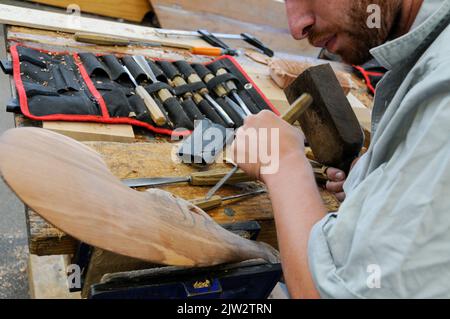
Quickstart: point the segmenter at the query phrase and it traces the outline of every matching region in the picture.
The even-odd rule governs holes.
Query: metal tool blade
[[[136,88],[137,87],[139,86],[135,79],[134,78],[131,73],[125,65],[121,65],[123,66],[123,68],[128,75],[133,84],[133,86],[134,84]]]
[[[253,114],[248,108],[244,101],[241,98],[236,91],[233,91],[232,93],[234,98],[235,98],[237,102],[245,113],[249,116]]]
[[[236,164],[235,167],[226,175],[212,188],[209,190],[205,198],[207,200],[211,199],[220,188],[238,171],[239,168]]]
[[[240,106],[238,105],[231,99],[227,96],[225,96],[225,101],[240,115],[242,119],[244,119],[248,116]]]
[[[173,30],[168,29],[155,29],[155,33],[162,36],[187,36],[200,37],[201,35],[196,31]],[[239,40],[244,39],[242,35],[238,34],[213,33],[212,33],[215,37],[225,39],[235,39]]]
[[[229,116],[223,109],[209,94],[205,94],[204,96],[213,107],[220,115],[229,127],[233,127],[235,124],[231,118]]]
[[[133,56],[134,61],[135,61],[144,72],[147,76],[152,82],[152,83],[156,83],[159,82],[156,77],[153,71],[146,60],[145,57],[141,56]]]
[[[128,179],[122,180],[122,183],[131,188],[141,187],[160,186],[173,184],[186,182],[190,182],[192,178],[188,177],[169,177],[167,178],[144,178]]]
[[[257,190],[241,194],[229,196],[222,198],[222,201],[226,201],[238,199],[249,197],[257,195],[266,193],[268,192],[267,189],[260,189],[258,190]]]

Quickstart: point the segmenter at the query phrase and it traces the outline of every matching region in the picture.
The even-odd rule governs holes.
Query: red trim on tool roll
[[[65,51],[50,51],[43,49],[36,48],[19,43],[10,47],[13,64],[13,75],[19,97],[19,101],[22,113],[27,117],[33,120],[42,121],[63,121],[86,122],[92,122],[108,124],[128,124],[145,128],[153,132],[158,134],[180,136],[187,136],[191,134],[191,131],[179,131],[156,127],[144,122],[138,120],[127,118],[116,118],[110,117],[106,104],[103,98],[96,88],[89,76],[78,54]],[[28,104],[28,100],[21,76],[20,64],[20,60],[17,48],[19,46],[25,47],[39,51],[43,53],[62,55],[72,55],[74,59],[81,76],[86,84],[91,93],[97,101],[101,109],[102,115],[80,115],[56,114],[41,116],[37,116],[30,113]],[[260,95],[273,112],[280,116],[279,112],[272,104],[243,69],[233,57],[229,56],[224,56],[205,64],[209,64],[222,59],[229,59],[239,70],[247,80]]]
[[[20,44],[16,44],[10,47],[10,50],[13,62],[13,75],[19,97],[19,101],[22,113],[27,117],[33,120],[42,121],[63,121],[84,122],[88,122],[110,124],[126,124],[143,127],[155,133],[167,135],[182,136],[189,136],[192,132],[187,130],[183,131],[175,131],[168,129],[155,127],[147,123],[128,118],[111,118],[108,113],[106,105],[100,93],[96,90],[95,86],[89,78],[86,70],[80,60],[78,54],[73,53],[74,59],[82,77],[91,92],[98,102],[102,110],[103,116],[93,115],[80,115],[56,114],[41,116],[36,116],[30,113],[28,105],[28,101],[23,83],[21,78],[20,61],[17,46],[21,46],[31,48],[39,51],[43,53],[64,54],[70,55],[72,53],[66,52],[58,52],[35,48]]]
[[[91,93],[97,101],[100,107],[103,117],[109,119],[110,117],[107,107],[103,98],[96,88],[94,84],[91,80],[87,71],[82,63],[80,58],[78,54],[77,53],[73,53],[73,57],[82,77]]]

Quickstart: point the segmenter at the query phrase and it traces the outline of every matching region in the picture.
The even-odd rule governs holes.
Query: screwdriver
[[[159,65],[164,72],[172,82],[175,87],[180,87],[188,84],[181,75],[177,68],[171,63],[166,61],[158,61]],[[186,113],[190,118],[193,121],[204,119],[205,117],[200,111],[197,106],[194,102],[192,98],[193,98],[193,92],[187,91],[183,96],[184,100],[182,104]]]
[[[137,95],[141,97],[145,104],[149,112],[152,119],[158,126],[164,126],[167,122],[166,118],[154,100],[151,96],[143,86],[139,85],[129,70],[125,65],[121,65],[129,77],[135,88]]]
[[[246,117],[241,108],[233,101],[228,97],[228,92],[226,88],[221,84],[217,84],[213,89],[215,94],[219,97],[223,98],[235,111],[235,112],[239,114],[244,118]],[[215,77],[211,71],[205,66],[201,64],[195,64],[193,66],[198,75],[203,79],[205,83],[208,83],[214,79]]]
[[[224,197],[223,197],[216,195],[211,198],[207,200],[203,198],[199,199],[190,200],[191,203],[205,211],[211,210],[215,208],[219,207],[226,201],[237,200],[255,196],[265,193],[267,193],[267,189],[261,189],[255,191],[242,194]]]
[[[171,119],[176,123],[177,127],[182,127],[191,130],[195,129],[193,123],[189,118],[178,101],[168,89],[162,87],[157,93],[158,97],[165,106],[170,115]],[[157,83],[166,84],[159,80],[155,74],[154,70],[159,71],[162,75],[163,73],[153,61],[148,61],[142,56],[133,56],[133,58],[138,65],[143,69],[149,79],[154,84],[159,84]]]
[[[160,186],[176,184],[181,183],[188,183],[192,186],[210,186],[214,185],[224,177],[229,171],[223,170],[211,170],[213,171],[195,172],[188,176],[178,177],[166,177],[146,178],[126,179],[122,180],[122,183],[131,188],[141,187]],[[250,177],[246,174],[243,171],[239,170],[227,182],[230,184],[235,184],[237,183],[254,181],[254,179]]]
[[[217,56],[228,55],[234,56],[239,54],[239,51],[234,49],[226,49],[218,47],[194,47],[190,49],[190,53],[197,55]]]
[[[228,90],[233,96],[236,101],[245,113],[247,116],[252,115],[252,113],[249,109],[245,103],[241,98],[238,93],[238,89],[234,81],[230,80],[226,82],[226,88],[228,88]],[[219,66],[219,68],[214,72],[216,72],[216,76],[227,74],[228,72],[223,66]]]

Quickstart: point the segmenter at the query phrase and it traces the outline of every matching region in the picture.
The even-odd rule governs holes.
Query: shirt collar
[[[450,0],[424,0],[421,8],[410,32],[394,40],[372,49],[371,53],[380,64],[387,69],[390,70],[397,64],[415,54],[421,44],[435,29],[444,18],[446,18],[450,11]]]

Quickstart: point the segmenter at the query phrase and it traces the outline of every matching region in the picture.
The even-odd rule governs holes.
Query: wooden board
[[[154,11],[162,28],[190,30],[206,29],[211,32],[228,33],[241,33],[246,32],[255,36],[274,51],[279,52],[285,52],[317,57],[320,50],[311,46],[307,41],[297,41],[292,37],[288,28],[287,16],[282,2],[271,0],[254,0],[242,1],[238,0],[218,1],[210,1],[206,6],[204,1],[196,0],[151,0]],[[224,40],[228,45],[236,47],[250,47],[244,41]]]
[[[31,254],[28,260],[28,271],[30,290],[30,297],[34,299],[81,299],[80,293],[70,293],[69,291],[66,273],[66,267],[65,256],[45,256],[41,257]]]
[[[148,0],[129,0],[125,1],[119,0],[78,0],[75,2],[72,0],[28,0],[33,2],[65,8],[75,3],[80,7],[81,11],[105,16],[123,19],[136,22],[141,22],[146,14],[152,10]]]
[[[201,13],[218,15],[224,17],[255,24],[264,24],[275,28],[284,29],[288,27],[286,12],[284,1],[274,0],[247,0],[243,1],[239,0],[215,1],[210,1],[206,6],[204,0],[149,0],[156,12],[159,7],[184,8],[182,9],[200,13]]]
[[[0,24],[29,27],[32,28],[72,33],[80,32],[93,33],[126,38],[130,40],[143,41],[151,41],[169,45],[180,44],[188,46],[209,46],[202,39],[190,39],[174,37],[162,37],[156,34],[154,28],[108,21],[104,20],[44,11],[0,4]]]
[[[79,142],[47,130],[36,128],[21,128],[7,131],[0,138],[0,173],[7,184],[21,200],[55,226],[88,244],[123,255],[159,264],[198,267],[260,258],[273,262],[278,262],[278,253],[268,245],[244,239],[226,230],[215,223],[211,217],[195,206],[162,190],[153,189],[143,193],[128,188],[112,175],[99,155]]]
[[[56,132],[80,141],[103,141],[126,142],[133,142],[135,139],[133,128],[131,125],[119,124],[106,124],[96,123],[74,122],[48,121],[43,121],[43,128]]]

